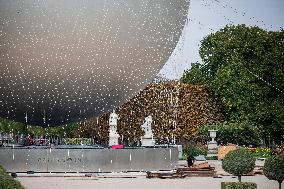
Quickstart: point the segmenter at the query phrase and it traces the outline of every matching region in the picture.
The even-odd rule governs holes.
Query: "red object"
[[[112,145],[112,149],[121,149],[125,147],[122,145]]]

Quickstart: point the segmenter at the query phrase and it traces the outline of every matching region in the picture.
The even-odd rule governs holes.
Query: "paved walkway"
[[[17,179],[24,185],[26,189],[92,189],[96,188],[111,189],[159,189],[207,189],[221,189],[221,182],[237,182],[237,178],[229,175],[228,173],[224,172],[221,165],[221,161],[208,161],[211,166],[214,166],[217,173],[222,178],[202,177],[187,177],[183,179],[146,179],[146,173],[120,173],[106,174],[105,176],[110,178],[101,178],[105,174],[99,175],[92,174],[92,177],[85,177],[85,174],[66,174],[62,173],[58,174],[54,173],[51,174],[47,173],[31,175],[22,174],[18,174],[19,176]],[[253,182],[257,183],[259,189],[278,189],[278,184],[276,181],[272,181],[268,180],[265,176],[261,175],[255,176],[246,176],[242,177],[242,180],[248,182]],[[179,161],[180,166],[186,166],[186,161]],[[257,165],[263,165],[263,162],[259,161],[258,160]],[[123,177],[135,177],[133,178],[121,178]],[[113,177],[122,177],[120,178],[111,178]],[[281,187],[284,189],[284,186]]]
[[[99,188],[106,189],[161,189],[210,189],[221,189],[221,182],[236,181],[238,179],[231,176],[223,176],[222,178],[202,177],[187,177],[183,179],[148,179],[144,177],[140,176],[136,178],[106,178],[84,177],[18,177],[17,179],[28,189],[93,189]],[[248,177],[243,177],[243,181],[248,181],[257,183],[259,189],[278,189],[278,182],[268,180],[265,176],[246,176]]]

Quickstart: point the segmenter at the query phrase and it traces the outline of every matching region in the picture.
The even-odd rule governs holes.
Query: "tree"
[[[233,144],[249,146],[250,145],[256,146],[260,145],[260,132],[258,127],[254,123],[247,121],[238,121],[240,122],[234,121],[236,122],[225,122],[221,124],[219,124],[217,128],[218,130],[218,136],[217,141],[220,143],[225,143],[223,144],[229,143],[233,143]]]
[[[201,64],[198,62],[191,64],[191,68],[190,70],[186,70],[182,77],[180,79],[182,83],[187,83],[197,85],[202,85],[206,84],[207,79],[205,74],[204,73],[202,64]]]
[[[47,134],[45,132],[45,129],[42,127],[41,126],[27,125],[27,130],[28,134],[35,136],[39,136]]]
[[[120,119],[118,122],[118,133],[127,141],[134,142],[140,140],[143,133],[141,126],[144,122],[145,117],[149,115],[153,117],[152,127],[155,138],[159,139],[163,139],[175,137],[176,139],[183,140],[192,139],[196,133],[197,126],[204,124],[211,124],[223,121],[222,107],[212,95],[210,90],[205,87],[185,84],[181,84],[176,82],[171,81],[169,82],[155,82],[150,84],[135,97],[120,107],[115,110],[119,115]],[[109,114],[105,114],[97,118],[94,118],[86,122],[82,122],[76,133],[77,136],[88,135],[94,136],[101,141],[108,142],[108,122]]]
[[[225,156],[222,162],[222,168],[227,172],[234,175],[238,176],[238,179],[240,183],[241,181],[241,176],[252,171],[254,169],[255,163],[255,158],[247,151],[242,149],[238,149],[238,150],[231,151],[227,154]]]
[[[284,178],[284,155],[279,155],[281,156],[273,156],[266,159],[264,166],[264,171],[263,169],[264,174],[267,178],[271,180],[275,180],[278,181],[279,185],[279,189],[281,189],[281,183],[283,182]]]
[[[6,119],[0,118],[0,133],[11,133],[15,135],[16,134],[26,134],[27,132],[27,130],[26,125],[25,125],[21,123],[11,121]]]
[[[268,138],[274,139],[278,144],[283,140],[284,128],[284,81],[284,58],[283,54],[284,50],[284,30],[273,32],[266,31],[257,27],[247,27],[244,25],[237,26],[227,26],[217,32],[206,37],[202,40],[199,52],[202,60],[202,64],[195,65],[189,70],[184,73],[181,81],[188,83],[206,85],[212,88],[217,98],[221,100],[224,105],[227,117],[227,121],[234,120],[248,120],[255,123],[263,130],[262,136]],[[196,81],[196,77],[192,77],[198,74],[202,77]]]
[[[226,122],[225,120],[225,122],[213,125],[203,125],[198,128],[198,136],[202,139],[203,137],[205,141],[208,141],[208,130],[212,129],[216,129],[218,130],[216,140],[219,144],[226,144],[230,143],[239,145],[243,145],[247,146],[251,145],[256,146],[260,145],[261,139],[260,141],[260,136],[261,134],[259,129],[254,123],[246,121],[238,122],[237,121],[233,122]]]

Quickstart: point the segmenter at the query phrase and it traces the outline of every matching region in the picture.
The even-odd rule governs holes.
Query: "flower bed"
[[[272,150],[269,148],[259,147],[255,148],[251,148],[245,147],[245,149],[252,153],[252,155],[256,158],[266,158],[271,156],[272,154]]]

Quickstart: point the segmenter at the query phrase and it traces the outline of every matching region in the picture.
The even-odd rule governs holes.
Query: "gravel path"
[[[144,177],[140,176],[136,178],[106,178],[84,177],[18,177],[17,179],[28,189],[93,189],[99,188],[108,189],[160,189],[158,188],[165,189],[217,189],[221,188],[221,182],[228,181],[237,181],[237,178],[232,178],[232,176],[223,176],[222,178],[202,177],[189,177],[182,179],[148,179]],[[278,182],[268,180],[265,176],[247,176],[243,177],[243,181],[248,181],[257,183],[259,189],[278,189]]]
[[[183,179],[147,179],[144,173],[131,173],[124,174],[118,173],[108,174],[108,176],[118,177],[119,176],[125,177],[126,176],[132,176],[136,178],[100,178],[95,176],[89,177],[84,177],[84,174],[55,174],[57,173],[50,174],[36,174],[34,175],[18,174],[17,180],[18,180],[24,185],[26,189],[95,189],[99,188],[108,189],[160,189],[158,188],[165,189],[221,189],[221,182],[237,182],[237,178],[232,176],[219,176],[222,178],[202,177],[187,177]],[[255,176],[246,176],[242,177],[243,182],[244,181],[257,183],[257,189],[278,189],[278,183],[275,181],[268,180],[265,176],[261,175]],[[210,165],[214,167],[218,175],[229,175],[228,173],[224,172],[221,165],[221,161],[208,161]],[[181,167],[186,166],[186,161],[180,161],[179,163]],[[255,163],[261,167],[264,162],[259,161]],[[284,183],[282,187],[284,189]]]

